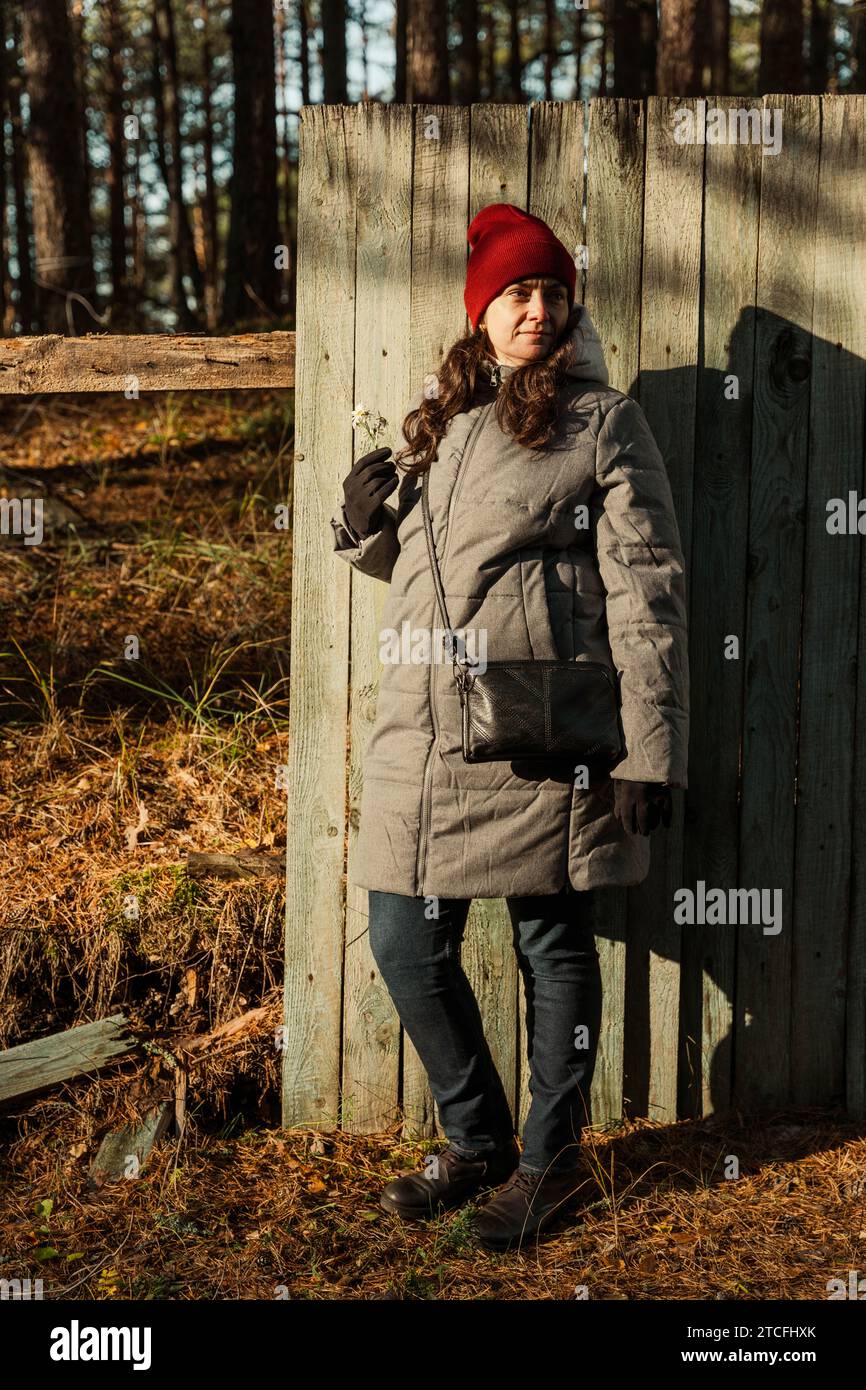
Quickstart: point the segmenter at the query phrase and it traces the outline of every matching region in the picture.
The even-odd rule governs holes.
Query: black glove
[[[399,483],[396,466],[390,459],[391,449],[383,447],[366,454],[357,460],[350,473],[343,481],[345,513],[350,525],[359,537],[364,538],[378,529],[381,521],[381,507],[384,500]]]
[[[614,795],[614,812],[628,834],[649,835],[660,823],[667,827],[671,825],[672,805],[670,788],[665,784],[631,781],[623,779],[613,779],[615,788]]]

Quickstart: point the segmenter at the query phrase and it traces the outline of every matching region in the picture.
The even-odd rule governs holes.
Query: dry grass
[[[285,795],[274,791],[274,767],[285,759],[282,734],[263,731],[246,747],[178,729],[174,722],[148,728],[130,749],[110,724],[99,728],[76,721],[66,731],[80,757],[37,759],[42,733],[21,734],[14,740],[14,769],[8,756],[0,760],[0,817],[12,828],[0,866],[3,911],[0,932],[0,1034],[4,1045],[124,1008],[147,1028],[166,1029],[172,1022],[207,1029],[279,991],[282,974],[283,883],[279,880],[236,884],[189,880],[182,858],[188,849],[285,843]]]
[[[0,714],[0,813],[6,845],[0,868],[0,1041],[4,1045],[124,1008],[148,1028],[211,1026],[280,990],[282,885],[201,885],[187,880],[183,859],[188,850],[285,843],[285,797],[274,784],[287,747],[290,542],[273,524],[273,505],[292,496],[285,458],[292,436],[279,399],[243,397],[244,415],[234,415],[222,396],[180,400],[57,399],[7,412],[4,463],[42,478],[52,495],[73,503],[84,517],[80,536],[53,545],[0,547]],[[125,659],[130,635],[140,643],[138,660]]]

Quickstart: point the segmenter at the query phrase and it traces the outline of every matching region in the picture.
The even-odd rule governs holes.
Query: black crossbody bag
[[[449,621],[436,554],[428,501],[428,468],[422,476],[422,513],[437,599],[462,710],[462,751],[465,762],[570,759],[600,771],[619,761],[625,748],[620,718],[618,685],[608,667],[601,662],[535,659],[489,662],[483,672],[472,668],[477,665],[458,653],[457,642]]]

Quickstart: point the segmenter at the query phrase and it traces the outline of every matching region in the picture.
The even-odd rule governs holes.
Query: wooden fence
[[[292,625],[283,1122],[376,1132],[403,1114],[408,1135],[439,1133],[426,1078],[371,958],[366,931],[366,891],[344,887],[356,840],[364,751],[375,709],[379,618],[388,588],[335,559],[328,522],[351,462],[370,445],[352,434],[351,409],[360,401],[387,417],[393,445],[405,403],[467,325],[462,301],[468,222],[486,202],[511,201],[544,218],[571,249],[586,246],[582,296],[599,330],[613,385],[640,400],[668,467],[686,559],[690,614],[691,732],[688,791],[675,793],[674,824],[652,836],[652,870],[641,886],[594,894],[594,923],[604,979],[604,1018],[592,1098],[594,1122],[616,1121],[624,1112],[671,1120],[730,1108],[840,1102],[866,1114],[866,891],[863,850],[866,809],[866,607],[861,539],[827,531],[827,501],[864,495],[864,398],[866,394],[866,97],[765,96],[767,147],[743,140],[678,142],[681,110],[734,112],[744,99],[591,101],[584,173],[584,105],[309,106],[302,109],[297,306],[297,417]],[[522,1129],[528,1103],[524,1008],[504,901],[478,900],[472,905],[464,955],[493,1052]],[[781,890],[781,930],[770,935],[757,923],[679,924],[674,893],[715,889]],[[777,110],[782,147],[772,150],[770,115]]]

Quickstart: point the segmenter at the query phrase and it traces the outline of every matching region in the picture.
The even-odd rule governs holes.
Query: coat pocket
[[[573,620],[575,597],[574,567],[567,553],[535,545],[519,551],[520,580],[527,637],[527,655],[539,660],[574,659]]]
[[[575,658],[602,661],[614,672],[615,668],[610,648],[607,625],[606,591],[595,557],[580,550],[573,555],[574,571],[574,603],[572,617],[572,645]]]
[[[526,633],[526,654],[536,659],[583,660],[600,661],[615,671],[607,630],[606,592],[595,558],[580,548],[557,549],[531,547],[520,550],[520,575]]]

